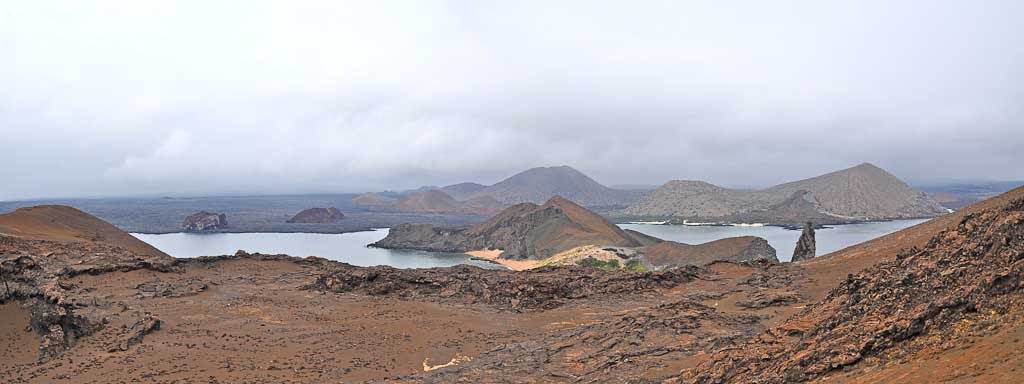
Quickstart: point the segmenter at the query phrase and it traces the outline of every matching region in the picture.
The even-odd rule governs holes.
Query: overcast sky
[[[381,190],[468,181],[492,183],[528,167],[569,164],[606,184],[660,184],[670,179],[699,179],[730,186],[760,186],[807,177],[869,161],[913,182],[954,179],[1024,179],[1024,1],[699,1],[632,2],[511,1],[219,2],[207,1],[8,1],[0,9],[0,199],[143,194],[265,193]]]

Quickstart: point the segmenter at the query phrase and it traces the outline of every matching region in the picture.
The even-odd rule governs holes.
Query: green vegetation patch
[[[646,269],[641,262],[639,258],[634,258],[628,260],[625,264],[625,269],[630,270],[636,272],[646,272]]]

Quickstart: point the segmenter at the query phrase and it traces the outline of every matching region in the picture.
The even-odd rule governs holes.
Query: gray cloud
[[[354,191],[465,181],[492,182],[531,166],[570,164],[606,183],[660,183],[673,178],[703,179],[726,185],[758,186],[808,176],[869,160],[911,181],[950,179],[1023,179],[1024,36],[1019,25],[1021,2],[728,2],[558,2],[303,2],[302,6],[248,1],[244,6],[206,1],[153,4],[126,2],[22,2],[0,9],[0,118],[4,186],[0,199],[56,196],[257,192]]]

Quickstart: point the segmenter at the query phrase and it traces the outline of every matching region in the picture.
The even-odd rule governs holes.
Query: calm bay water
[[[205,234],[183,233],[161,234],[143,234],[133,233],[134,236],[175,257],[190,257],[233,254],[238,250],[243,250],[268,254],[286,254],[294,256],[316,256],[360,266],[390,265],[399,268],[422,268],[451,266],[461,264],[468,264],[486,268],[501,268],[491,263],[472,260],[465,254],[442,253],[411,250],[394,250],[366,247],[366,245],[378,241],[387,235],[389,229],[380,229],[373,231],[338,234],[294,233],[219,233]]]
[[[801,232],[797,230],[789,230],[779,227],[768,226],[756,227],[732,226],[701,226],[667,225],[621,224],[620,227],[637,231],[663,239],[690,244],[698,244],[723,238],[739,236],[756,236],[764,238],[775,248],[779,261],[789,261]],[[918,220],[897,220],[885,222],[874,222],[833,226],[829,228],[816,230],[816,252],[820,256],[856,244],[876,238],[926,221],[921,219]]]
[[[337,234],[293,233],[226,233],[204,234],[181,233],[163,234],[132,234],[140,239],[175,257],[191,257],[232,254],[239,249],[269,254],[286,254],[294,256],[316,256],[360,266],[388,265],[400,268],[421,268],[451,266],[461,264],[468,264],[488,268],[501,268],[493,264],[472,260],[467,255],[409,250],[391,250],[366,247],[366,245],[384,238],[388,232],[387,228],[373,231]],[[619,227],[634,230],[660,238],[684,243],[697,244],[728,237],[752,235],[764,238],[777,250],[778,257],[782,262],[790,259],[800,232],[777,227],[699,226],[623,224]],[[821,255],[914,225],[925,220],[899,220],[897,221],[842,225],[816,231],[817,253]]]

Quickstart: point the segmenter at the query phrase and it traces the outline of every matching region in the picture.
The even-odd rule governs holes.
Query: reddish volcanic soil
[[[705,267],[645,274],[574,267],[550,267],[524,272],[490,271],[467,267],[409,270],[355,267],[321,259],[251,254],[175,261],[103,222],[69,207],[48,207],[0,216],[0,256],[7,286],[0,286],[0,383],[208,382],[553,382],[785,382],[779,378],[833,383],[912,382],[1014,382],[1024,370],[1024,312],[1019,275],[1020,224],[1023,188],[958,212],[821,258],[794,264],[716,262]],[[902,305],[926,309],[935,303],[915,290],[933,287],[943,301],[964,297],[975,306],[951,306],[935,315],[924,309],[920,329]],[[807,370],[823,361],[847,362],[837,369]],[[914,273],[916,284],[902,286],[897,273]],[[885,328],[911,330],[890,338]],[[971,240],[984,238],[992,248],[980,247]],[[913,246],[918,250],[895,257],[899,250]],[[862,344],[877,330],[879,342]],[[977,253],[978,263],[963,255]]]
[[[215,379],[222,382],[295,380],[309,382],[362,380],[421,371],[424,359],[444,363],[457,353],[475,357],[495,343],[531,336],[521,330],[540,330],[545,321],[465,308],[452,308],[433,303],[401,302],[348,295],[328,295],[296,289],[310,282],[314,267],[288,261],[232,260],[210,264],[192,263],[178,273],[163,273],[145,270],[80,276],[69,281],[78,287],[71,292],[94,298],[97,291],[131,310],[156,313],[163,322],[159,330],[146,336],[143,343],[127,351],[109,353],[98,338],[86,338],[52,364],[9,365],[1,372],[13,381],[51,382],[68,375],[78,382],[107,382],[114,377],[130,381],[165,382]],[[137,285],[157,280],[170,284],[194,278],[209,286],[205,291],[181,297],[141,297]],[[24,323],[14,329],[24,335]]]

